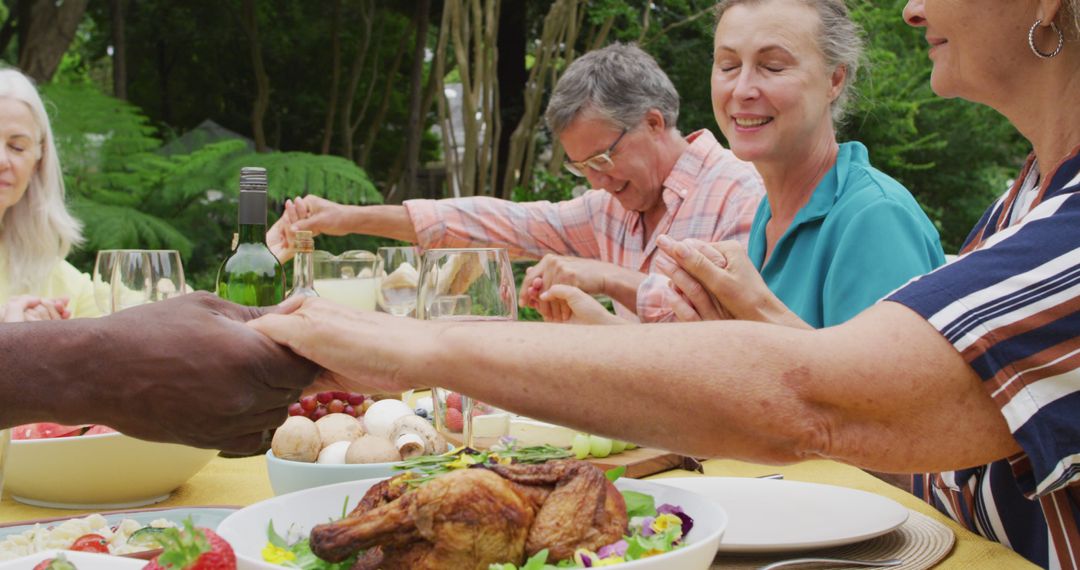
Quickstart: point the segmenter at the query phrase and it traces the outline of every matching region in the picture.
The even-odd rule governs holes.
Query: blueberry
[[[415,410],[415,414],[420,417],[425,418],[429,417],[428,416],[428,411],[423,408],[416,408]]]

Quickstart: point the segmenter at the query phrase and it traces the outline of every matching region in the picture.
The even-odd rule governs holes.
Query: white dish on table
[[[92,510],[137,507],[164,501],[177,488],[198,472],[218,453],[214,450],[198,449],[181,445],[143,441],[118,433],[99,434],[43,439],[13,440],[9,444],[4,490],[19,502],[42,507]]]
[[[897,502],[876,494],[850,488],[798,481],[731,477],[656,478],[652,482],[688,490],[715,500],[728,512],[731,521],[719,546],[719,552],[786,552],[844,545],[880,536],[898,528],[907,520],[909,511]]]
[[[271,522],[282,537],[295,524],[305,537],[313,526],[341,517],[343,510],[351,511],[369,488],[384,479],[369,479],[314,488],[283,495],[248,506],[227,517],[219,526],[217,532],[231,544],[237,556],[239,569],[279,570],[283,567],[264,562],[261,553],[267,542],[267,528]],[[651,494],[657,506],[666,503],[682,507],[686,513],[694,519],[694,526],[686,538],[686,547],[665,554],[617,565],[611,567],[639,570],[662,570],[676,568],[683,570],[707,570],[712,562],[718,544],[727,524],[727,513],[714,501],[686,490],[645,481],[621,479],[616,482],[617,488]]]
[[[80,570],[134,570],[143,568],[148,562],[144,560],[112,556],[103,554],[73,551],[48,550],[14,560],[0,562],[0,570],[27,570],[34,567],[39,562],[56,557],[61,553]]]

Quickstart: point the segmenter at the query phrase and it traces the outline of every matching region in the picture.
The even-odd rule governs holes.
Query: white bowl
[[[267,470],[271,486],[276,496],[316,487],[337,483],[377,478],[387,478],[397,473],[393,468],[402,462],[358,464],[320,464],[276,458],[271,449],[266,454]]]
[[[331,485],[300,491],[266,500],[246,507],[232,514],[220,523],[217,532],[231,544],[238,558],[238,568],[242,570],[279,570],[283,567],[264,562],[261,552],[267,543],[267,529],[271,522],[282,537],[294,524],[305,536],[313,526],[341,516],[343,509],[352,510],[370,487],[383,479],[379,478]],[[668,570],[674,568],[682,570],[707,570],[712,562],[727,524],[727,515],[721,506],[711,499],[686,490],[645,481],[621,479],[615,483],[618,488],[646,493],[654,497],[657,505],[668,503],[682,507],[686,513],[694,519],[694,526],[686,538],[686,547],[665,554],[614,566],[620,568],[639,570]]]
[[[193,476],[218,453],[214,450],[198,449],[175,444],[149,442],[115,433],[70,437],[11,441],[7,461],[4,488],[15,500],[32,505],[54,508],[93,509],[115,509],[147,505],[166,500],[171,492]]]

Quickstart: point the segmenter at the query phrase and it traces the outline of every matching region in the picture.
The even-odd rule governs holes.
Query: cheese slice
[[[567,448],[571,447],[576,431],[572,429],[523,417],[515,417],[510,422],[509,435],[517,439],[522,447],[536,446],[548,444],[558,447]]]

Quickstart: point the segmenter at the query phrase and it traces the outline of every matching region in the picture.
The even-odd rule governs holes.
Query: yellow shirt
[[[81,272],[65,260],[58,260],[47,278],[43,288],[30,293],[44,298],[68,297],[68,308],[73,318],[96,317],[102,314],[95,302],[93,286],[89,275]],[[0,250],[0,303],[5,303],[13,296],[5,285],[7,268],[6,257]]]

